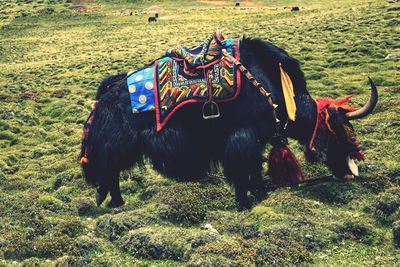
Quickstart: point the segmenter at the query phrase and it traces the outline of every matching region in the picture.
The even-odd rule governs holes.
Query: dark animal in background
[[[292,12],[296,11],[300,11],[300,8],[297,6],[293,6],[291,9]]]
[[[205,121],[202,116],[202,105],[198,103],[183,106],[160,132],[156,132],[154,112],[132,114],[126,74],[121,74],[104,79],[100,85],[96,94],[97,106],[93,113],[87,145],[90,149],[89,160],[83,167],[84,176],[89,183],[97,186],[97,205],[101,204],[110,192],[111,197],[110,206],[119,206],[124,203],[119,186],[119,176],[121,171],[131,168],[145,157],[149,158],[154,168],[160,172],[181,181],[194,180],[206,174],[212,162],[221,162],[224,168],[224,174],[234,186],[239,209],[249,208],[250,204],[247,194],[249,190],[259,200],[266,198],[266,187],[261,175],[264,149],[275,134],[273,110],[267,103],[264,95],[242,74],[241,92],[236,99],[220,106],[221,118]],[[322,102],[314,101],[307,90],[305,78],[298,61],[291,57],[282,49],[270,43],[257,39],[244,38],[240,44],[240,61],[272,95],[280,118],[287,118],[279,70],[280,62],[293,81],[297,110],[295,122],[289,121],[285,130],[285,135],[306,146],[307,159],[311,161],[322,160],[336,177],[350,178],[357,174],[357,168],[350,156],[357,151],[360,155],[359,145],[355,140],[350,120],[363,117],[371,113],[377,102],[377,91],[371,79],[371,98],[365,106],[358,110],[350,109],[344,104],[348,99],[337,101],[326,99]]]
[[[155,18],[158,18],[159,16],[159,14],[157,13],[155,13]]]
[[[235,7],[240,7],[240,3],[238,1],[236,4],[235,2]]]
[[[148,19],[148,23],[153,22],[157,22],[157,21],[156,17],[149,17]]]
[[[134,15],[133,14],[133,12],[130,12],[130,16]]]

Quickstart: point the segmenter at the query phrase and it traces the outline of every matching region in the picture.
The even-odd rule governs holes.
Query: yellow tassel
[[[279,63],[281,80],[283,93],[288,117],[291,121],[295,121],[296,113],[296,106],[294,98],[295,97],[294,92],[293,85],[291,79],[287,73],[283,70],[281,63]]]

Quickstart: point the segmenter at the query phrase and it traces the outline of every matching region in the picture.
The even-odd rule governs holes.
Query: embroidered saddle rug
[[[230,101],[237,97],[240,91],[240,72],[234,64],[222,57],[222,49],[226,49],[230,54],[238,60],[240,60],[238,39],[226,39],[218,32],[212,35],[201,44],[193,48],[179,47],[169,49],[164,57],[158,59],[148,66],[132,73],[128,73],[127,82],[128,88],[130,95],[132,111],[136,113],[151,111],[156,111],[156,121],[157,131],[161,130],[176,111],[183,106],[190,103],[203,103],[209,100],[211,91],[213,101],[220,103]]]

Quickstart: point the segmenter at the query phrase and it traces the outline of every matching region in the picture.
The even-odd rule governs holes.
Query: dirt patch
[[[157,6],[150,6],[150,7],[143,9],[142,12],[139,13],[158,13],[162,10]]]
[[[264,5],[264,4],[253,1],[244,1],[240,2],[240,5],[247,6],[263,7]]]
[[[243,1],[237,2],[225,1],[221,1],[203,0],[199,0],[195,2],[214,5],[218,6],[227,5],[235,6],[236,3],[238,3],[241,5],[237,7],[261,7],[265,6],[261,3],[260,3],[253,1]]]
[[[83,5],[77,5],[69,7],[72,11],[79,12],[87,12],[87,6]]]
[[[163,16],[161,17],[157,18],[160,20],[173,20],[178,18],[181,16]]]
[[[21,99],[26,99],[33,100],[33,101],[37,99],[38,95],[38,94],[31,91],[26,91],[20,94],[20,96]]]
[[[225,5],[229,3],[228,1],[216,1],[198,0],[200,1],[195,1],[198,2],[206,4],[219,5]]]

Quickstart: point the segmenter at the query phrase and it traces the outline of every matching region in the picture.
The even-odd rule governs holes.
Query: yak
[[[187,105],[178,110],[161,131],[155,129],[155,112],[132,113],[127,83],[127,73],[106,77],[99,86],[96,97],[97,104],[92,113],[86,146],[90,149],[87,162],[82,165],[84,175],[88,183],[96,186],[96,200],[98,205],[102,204],[107,196],[111,195],[109,206],[116,207],[124,204],[119,185],[119,176],[122,170],[127,170],[147,157],[156,171],[180,181],[191,181],[203,177],[215,162],[221,163],[225,177],[234,187],[237,204],[240,210],[250,208],[249,191],[259,201],[267,196],[266,185],[262,175],[263,152],[276,134],[275,119],[272,106],[267,104],[265,97],[242,72],[240,94],[232,101],[219,105],[220,118],[205,120],[202,116],[202,106],[199,102]],[[359,174],[354,159],[362,159],[363,154],[350,121],[364,117],[372,112],[378,101],[377,90],[371,78],[371,95],[369,101],[362,107],[357,109],[346,104],[350,97],[337,101],[329,99],[314,100],[308,92],[304,75],[297,60],[292,57],[284,50],[269,42],[260,39],[243,37],[240,41],[240,63],[269,91],[276,106],[276,113],[287,122],[281,134],[285,137],[294,139],[304,146],[307,161],[323,161],[331,171],[334,177],[350,179]],[[280,63],[292,80],[297,110],[295,121],[288,121],[279,70]]]

